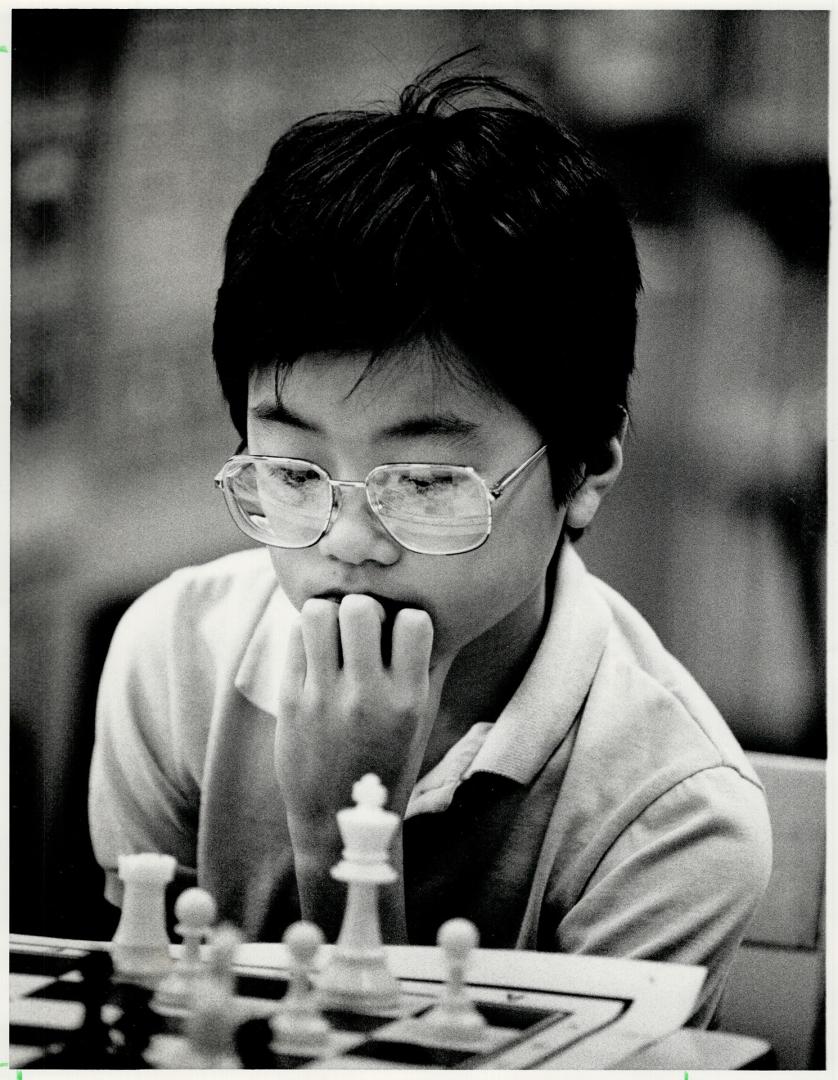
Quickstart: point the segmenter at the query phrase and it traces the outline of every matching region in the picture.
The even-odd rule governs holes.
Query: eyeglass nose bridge
[[[336,488],[340,489],[344,487],[359,488],[366,488],[366,481],[335,480],[329,477],[329,482],[333,490]]]
[[[367,508],[380,525],[380,519],[372,505],[365,480],[337,480],[327,477],[332,495],[331,508],[328,522],[321,536],[325,536],[331,529],[342,506],[344,488],[361,489],[365,490]]]

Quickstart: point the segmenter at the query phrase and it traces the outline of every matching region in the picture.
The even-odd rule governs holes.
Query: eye
[[[424,492],[432,488],[438,481],[430,478],[416,477],[408,477],[404,480],[411,485],[416,492]]]
[[[275,471],[274,476],[284,484],[290,487],[301,488],[308,482],[320,479],[318,474],[312,470],[305,471],[298,468],[281,468]]]

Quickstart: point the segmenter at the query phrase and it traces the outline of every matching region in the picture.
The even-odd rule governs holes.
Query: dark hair
[[[227,236],[224,275],[216,303],[213,351],[219,377],[236,429],[244,436],[249,372],[265,366],[289,367],[304,351],[370,349],[373,363],[395,347],[424,339],[454,368],[496,389],[530,419],[548,442],[557,501],[566,499],[581,471],[621,425],[633,365],[639,271],[630,225],[613,188],[586,151],[525,93],[491,76],[453,73],[449,60],[404,89],[394,110],[342,111],[315,115],[292,126],[273,146],[264,170],[236,210]]]

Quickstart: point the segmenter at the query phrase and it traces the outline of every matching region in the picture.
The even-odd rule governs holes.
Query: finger
[[[385,617],[384,609],[374,598],[363,594],[354,594],[342,598],[339,614],[340,634],[344,670],[360,678],[370,676],[381,671],[383,665],[381,649],[381,632]]]
[[[286,643],[285,653],[282,659],[280,671],[280,685],[282,702],[298,702],[303,689],[306,673],[306,656],[303,638],[301,620],[297,619],[291,627]]]
[[[424,609],[406,608],[398,612],[394,623],[391,666],[395,677],[414,687],[424,686],[428,680],[433,641],[433,624],[430,616]]]
[[[339,667],[339,651],[338,606],[334,601],[320,598],[313,598],[306,601],[301,610],[301,624],[309,677],[318,678],[335,675]]]

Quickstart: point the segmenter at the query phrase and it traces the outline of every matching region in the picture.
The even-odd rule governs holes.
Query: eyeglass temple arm
[[[239,443],[235,451],[233,456],[238,456],[247,450],[247,439],[242,439]],[[214,484],[216,488],[222,488],[222,479],[223,467],[214,478]]]
[[[506,474],[490,489],[490,493],[496,500],[506,487],[528,468],[542,457],[547,452],[547,445],[545,444],[538,449],[527,459],[523,463]]]
[[[490,490],[490,494],[496,499],[500,496],[504,489],[526,469],[537,461],[547,451],[547,445],[545,444],[519,466],[503,476]],[[627,409],[621,405],[617,405],[616,407],[621,416],[621,425],[628,416]]]

